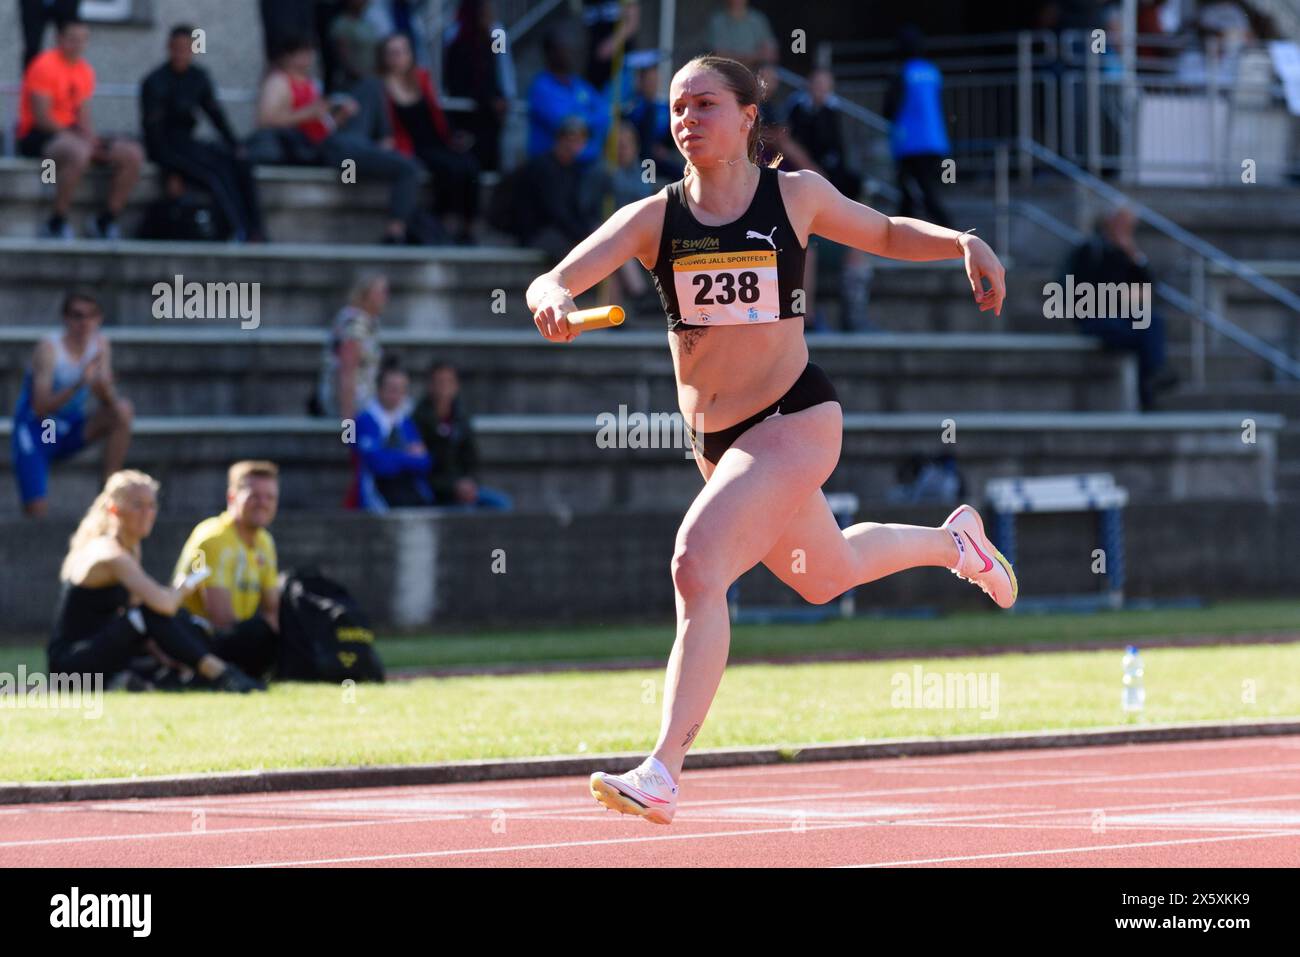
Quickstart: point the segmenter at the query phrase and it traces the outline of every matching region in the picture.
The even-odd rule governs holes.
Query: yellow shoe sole
[[[667,825],[671,823],[671,817],[664,814],[661,810],[647,808],[625,796],[621,791],[599,778],[594,772],[590,779],[590,790],[596,801],[607,808],[621,813],[634,815],[656,824]]]

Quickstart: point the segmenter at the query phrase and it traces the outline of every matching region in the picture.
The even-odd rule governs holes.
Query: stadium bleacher
[[[57,303],[71,287],[92,287],[105,305],[120,391],[135,402],[137,417],[128,463],[161,479],[163,518],[177,524],[220,503],[227,464],[241,457],[272,457],[282,467],[282,510],[276,529],[288,562],[320,545],[309,529],[326,522],[394,547],[367,549],[369,574],[393,581],[420,533],[391,531],[391,520],[336,512],[352,473],[336,422],[306,417],[303,405],[318,376],[326,326],[359,273],[382,269],[393,285],[381,339],[422,384],[422,372],[437,358],[457,364],[479,433],[485,481],[510,493],[521,512],[504,516],[421,517],[412,528],[436,527],[445,551],[517,523],[520,535],[547,528],[545,515],[641,530],[681,511],[699,489],[699,473],[678,449],[600,449],[593,438],[599,412],[673,412],[675,398],[661,315],[633,315],[626,327],[558,348],[534,334],[523,291],[546,265],[540,253],[491,242],[478,247],[389,248],[356,243],[381,232],[387,193],[381,186],[338,188],[331,170],[264,167],[257,172],[274,244],[47,242],[33,238],[47,200],[32,160],[0,158],[0,403],[11,409],[32,343],[57,321]],[[912,454],[953,451],[972,490],[1001,475],[1105,470],[1131,491],[1133,506],[1255,508],[1300,494],[1300,424],[1300,396],[1274,389],[1267,364],[1243,352],[1213,351],[1205,359],[1208,384],[1171,395],[1165,413],[1136,412],[1133,358],[1110,353],[1042,314],[1042,286],[1055,280],[1064,248],[1019,223],[1011,235],[1008,307],[1000,318],[974,310],[959,264],[876,264],[868,317],[880,334],[809,336],[811,354],[832,376],[846,407],[844,452],[826,490],[857,493],[868,519],[887,521],[908,512],[883,503],[900,461]],[[1293,190],[1135,189],[1133,194],[1296,289]],[[196,282],[260,282],[261,312],[256,330],[230,320],[159,320],[152,317],[152,284],[177,276]],[[1272,341],[1294,330],[1270,301],[1230,276],[1211,276],[1211,296],[1238,325]],[[52,473],[54,528],[63,529],[99,488],[97,451],[91,449]],[[0,598],[0,616],[19,629],[37,631],[49,617],[45,585],[21,598]],[[0,520],[7,533],[22,534],[10,468],[8,420],[0,424]],[[1074,196],[1056,184],[1028,183],[1017,192],[1065,221],[1082,218]],[[986,182],[953,187],[952,209],[991,237]],[[379,607],[377,618],[407,626],[442,623],[442,598],[395,615]],[[637,543],[638,564],[667,582],[668,545],[657,539]],[[1190,379],[1192,323],[1170,324],[1170,356]],[[1158,273],[1175,274],[1186,267],[1176,246],[1153,234],[1148,245]],[[123,220],[128,229],[159,188],[152,168]],[[43,535],[33,567],[49,568],[67,536]],[[833,282],[821,283],[832,328],[838,306]],[[956,418],[958,442],[942,442],[943,419]],[[611,610],[627,606],[627,583],[612,589]],[[149,547],[168,561],[165,533]],[[505,290],[505,311],[491,309],[495,290]],[[1255,423],[1255,441],[1241,438],[1245,419]],[[1146,589],[1135,562],[1133,593]],[[93,207],[75,207],[76,222]]]

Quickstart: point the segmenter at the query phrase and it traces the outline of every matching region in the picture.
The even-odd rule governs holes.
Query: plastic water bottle
[[[1126,647],[1123,659],[1123,678],[1122,707],[1125,712],[1137,712],[1143,709],[1145,701],[1145,693],[1143,681],[1144,671],[1138,649],[1131,645]]]

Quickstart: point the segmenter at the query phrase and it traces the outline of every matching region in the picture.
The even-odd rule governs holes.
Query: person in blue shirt
[[[656,167],[656,182],[670,182],[681,178],[684,172],[684,163],[671,136],[671,121],[669,105],[660,95],[659,87],[660,79],[658,51],[636,51],[625,60],[624,81],[619,99],[623,118],[635,128],[640,146],[641,158],[654,160]]]
[[[84,293],[74,292],[65,297],[62,308],[64,331],[47,334],[37,344],[22,383],[13,418],[12,455],[23,511],[30,517],[42,518],[47,512],[47,487],[50,464],[68,457],[101,438],[105,440],[103,466],[105,479],[122,468],[129,444],[134,411],[130,401],[118,395],[115,389],[109,342],[99,330],[104,316],[96,299]],[[98,400],[96,409],[91,406],[92,394]]]
[[[565,119],[576,116],[582,120],[588,131],[589,139],[578,159],[582,164],[600,159],[610,124],[609,103],[589,83],[574,72],[575,55],[570,42],[562,32],[553,29],[544,39],[545,70],[537,74],[528,92],[529,111],[528,156],[534,158],[550,151],[557,133]]]
[[[908,25],[899,34],[901,66],[892,83],[887,96],[885,113],[892,123],[890,138],[902,198],[899,208],[899,216],[915,216],[949,228],[952,222],[938,196],[943,160],[951,156],[942,103],[942,74],[936,65],[924,57],[924,37],[918,29]]]
[[[432,460],[410,415],[409,378],[399,367],[389,365],[381,371],[377,395],[365,407],[356,420],[356,427],[359,506],[366,511],[383,512],[396,507],[425,506],[434,504],[434,496],[427,480]]]

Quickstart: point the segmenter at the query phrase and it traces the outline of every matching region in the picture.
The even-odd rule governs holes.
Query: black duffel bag
[[[277,679],[288,681],[316,681],[338,683],[346,680],[383,682],[385,677],[383,665],[374,644],[369,618],[343,586],[323,575],[316,567],[285,570],[281,575],[280,634],[280,656],[277,669]]]

